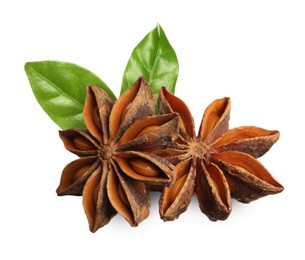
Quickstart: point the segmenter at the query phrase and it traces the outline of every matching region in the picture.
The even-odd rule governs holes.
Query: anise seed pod
[[[169,186],[174,182],[176,177],[175,168],[170,162],[163,158],[150,153],[167,147],[168,143],[177,138],[178,134],[178,114],[173,113],[167,115],[153,116],[155,100],[151,89],[144,77],[140,77],[131,88],[126,91],[115,103],[106,92],[96,86],[87,87],[87,94],[83,114],[88,130],[70,129],[59,133],[66,149],[81,157],[67,165],[63,171],[60,184],[57,190],[58,195],[83,195],[83,205],[89,224],[90,230],[93,232],[109,222],[112,217],[118,212],[129,222],[131,226],[136,226],[149,215],[150,199],[146,185]]]
[[[198,135],[196,137],[193,117],[184,102],[170,93],[164,86],[159,92],[159,110],[161,114],[177,112],[180,116],[179,121],[179,136],[176,147],[168,148],[164,152],[159,154],[177,165],[177,181],[173,186],[163,188],[160,200],[160,216],[165,220],[173,220],[185,211],[191,200],[193,193],[195,193],[199,202],[200,209],[212,220],[225,220],[231,212],[231,197],[246,203],[266,195],[278,193],[283,190],[283,186],[275,180],[256,158],[265,154],[279,138],[279,132],[267,130],[252,126],[245,126],[229,130],[230,104],[230,98],[218,99],[211,103],[204,113]]]

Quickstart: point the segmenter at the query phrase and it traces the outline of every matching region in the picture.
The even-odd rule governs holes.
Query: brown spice
[[[100,88],[93,86],[87,87],[87,94],[83,114],[88,130],[70,129],[58,132],[67,150],[81,157],[67,165],[63,171],[60,184],[57,190],[57,195],[83,195],[83,206],[89,222],[89,228],[93,232],[109,222],[112,217],[118,212],[129,222],[131,226],[136,226],[149,215],[150,201],[146,185],[169,186],[175,181],[176,176],[173,165],[166,160],[149,152],[163,149],[178,136],[178,115],[174,113],[166,115],[153,116],[155,100],[153,94],[145,79],[141,76],[132,87],[128,90],[115,102]]]
[[[279,132],[267,130],[252,126],[245,126],[229,130],[230,98],[217,99],[209,105],[204,114],[199,131],[198,136],[195,135],[194,120],[188,108],[184,102],[170,93],[164,86],[159,92],[159,112],[163,114],[176,112],[180,114],[179,122],[180,134],[176,145],[158,154],[177,164],[177,181],[173,186],[163,188],[160,200],[160,215],[165,220],[173,220],[186,210],[194,193],[197,197],[201,211],[207,215],[211,220],[225,220],[231,212],[231,196],[241,202],[247,203],[266,195],[278,193],[283,190],[283,186],[277,182],[256,158],[266,153],[279,138]]]

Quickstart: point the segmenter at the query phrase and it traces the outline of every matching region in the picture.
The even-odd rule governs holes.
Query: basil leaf
[[[151,86],[154,93],[157,95],[161,87],[166,86],[174,95],[176,81],[178,76],[179,68],[177,57],[164,32],[160,25],[157,25],[155,29],[148,33],[144,38],[134,49],[128,62],[123,75],[121,90],[121,94],[125,92],[138,78],[140,76],[144,75]]]
[[[100,87],[108,93],[112,98],[116,99],[114,95],[104,82],[94,74],[88,70],[77,65],[71,63],[56,61],[41,61],[37,62],[29,62],[25,64],[25,70],[35,96],[40,105],[49,116],[61,129],[76,128],[86,129],[82,113],[86,95],[86,87],[89,85],[95,85]]]

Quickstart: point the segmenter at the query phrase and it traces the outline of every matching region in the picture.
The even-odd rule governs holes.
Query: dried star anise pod
[[[135,83],[129,90],[127,90],[115,103],[106,92],[96,86],[89,86],[83,112],[84,120],[88,130],[74,129],[68,129],[59,133],[66,149],[80,157],[66,166],[63,171],[60,184],[57,190],[57,195],[83,195],[83,205],[89,224],[89,228],[93,232],[108,223],[117,212],[123,216],[132,226],[136,226],[149,215],[150,200],[146,184],[152,185],[165,186],[171,185],[175,179],[174,166],[164,159],[149,152],[161,149],[167,146],[171,139],[178,135],[178,115],[173,113],[168,115],[153,116],[155,100],[151,88],[142,76]]]
[[[188,108],[184,102],[170,93],[164,86],[159,92],[159,110],[161,114],[176,112],[180,114],[179,120],[180,134],[176,146],[162,151],[161,155],[166,156],[176,164],[177,179],[174,185],[163,189],[160,200],[160,215],[165,220],[173,220],[185,211],[195,191],[201,211],[207,215],[211,220],[225,220],[231,212],[231,196],[241,202],[247,203],[266,195],[278,193],[283,190],[283,186],[279,184],[256,158],[265,154],[278,139],[279,131],[271,131],[252,126],[239,127],[229,130],[230,98],[225,98],[216,100],[210,104],[204,113],[198,135],[196,138],[193,118]]]

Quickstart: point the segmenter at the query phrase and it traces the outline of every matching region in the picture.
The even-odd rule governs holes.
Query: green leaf
[[[116,99],[114,95],[104,82],[94,74],[88,70],[77,65],[71,63],[56,61],[41,61],[37,62],[29,62],[25,64],[25,70],[35,96],[40,105],[49,116],[61,129],[76,128],[86,129],[82,114],[86,95],[86,87],[89,85],[94,85],[98,86],[107,92],[112,98]]]
[[[146,35],[142,41],[135,47],[128,62],[123,75],[121,90],[121,94],[125,92],[138,78],[140,76],[144,75],[151,86],[154,93],[157,95],[161,87],[166,86],[174,95],[176,81],[178,76],[179,68],[177,57],[164,32],[160,25],[157,25],[156,28]]]

